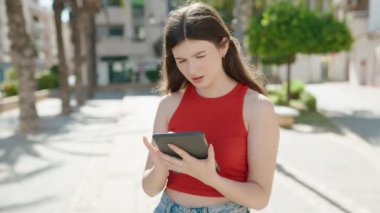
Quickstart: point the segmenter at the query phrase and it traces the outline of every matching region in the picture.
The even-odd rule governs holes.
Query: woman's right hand
[[[162,155],[163,155],[161,151],[155,146],[151,144],[147,138],[147,137],[144,136],[143,139],[144,144],[147,148],[150,156],[153,161],[154,165],[156,168],[165,172],[169,172],[169,170],[163,162]]]

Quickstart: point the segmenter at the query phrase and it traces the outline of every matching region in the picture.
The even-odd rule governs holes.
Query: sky
[[[39,3],[41,6],[50,10],[52,10],[52,6],[53,0],[39,0]],[[62,21],[67,22],[69,19],[69,12],[68,10],[64,10],[61,17]]]

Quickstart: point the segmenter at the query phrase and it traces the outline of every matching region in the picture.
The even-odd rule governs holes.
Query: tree
[[[68,76],[68,69],[66,63],[65,51],[64,46],[62,35],[62,27],[61,14],[64,7],[64,3],[63,0],[54,0],[53,4],[54,16],[56,31],[56,37],[58,49],[58,51],[59,67],[58,65],[59,73],[60,93],[62,110],[62,114],[69,114],[72,110],[70,104],[69,96],[70,92],[69,93]]]
[[[77,106],[83,106],[85,101],[84,94],[83,95],[82,73],[82,57],[81,38],[82,34],[81,33],[81,29],[84,25],[82,22],[83,19],[81,19],[82,9],[78,7],[78,5],[77,0],[69,0],[69,4],[71,9],[71,21],[72,37],[72,41],[74,48],[74,72],[76,81],[75,82],[75,95],[77,103]]]
[[[8,35],[11,42],[11,57],[13,66],[16,70],[19,89],[19,97],[20,113],[19,117],[20,123],[19,130],[24,133],[28,133],[37,130],[37,121],[38,117],[35,105],[35,98],[34,94],[36,87],[36,81],[34,77],[35,71],[35,64],[34,60],[37,55],[37,53],[26,30],[25,20],[23,13],[22,4],[20,0],[5,0],[8,21],[9,31]]]
[[[87,72],[88,83],[87,90],[87,98],[93,98],[95,90],[97,78],[96,77],[96,38],[95,14],[101,10],[101,4],[99,0],[83,0],[83,9],[84,27],[86,52]]]
[[[350,49],[353,40],[349,30],[345,24],[340,22],[331,14],[323,14],[314,12],[303,5],[297,6],[289,2],[278,2],[268,6],[260,16],[252,16],[251,23],[249,29],[248,37],[250,53],[259,56],[260,60],[263,64],[287,64],[287,104],[289,104],[290,94],[291,64],[295,61],[296,53],[315,54],[324,54],[330,52],[337,52]]]

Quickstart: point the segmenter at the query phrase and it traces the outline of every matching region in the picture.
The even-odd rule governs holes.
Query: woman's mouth
[[[205,76],[201,76],[199,77],[192,77],[192,80],[193,82],[199,84],[197,83],[201,83],[204,77]]]

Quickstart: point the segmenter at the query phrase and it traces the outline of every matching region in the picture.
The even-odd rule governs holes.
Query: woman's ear
[[[224,37],[220,43],[220,49],[221,57],[224,58],[227,53],[229,46],[229,42],[230,42],[228,38],[226,37]]]

